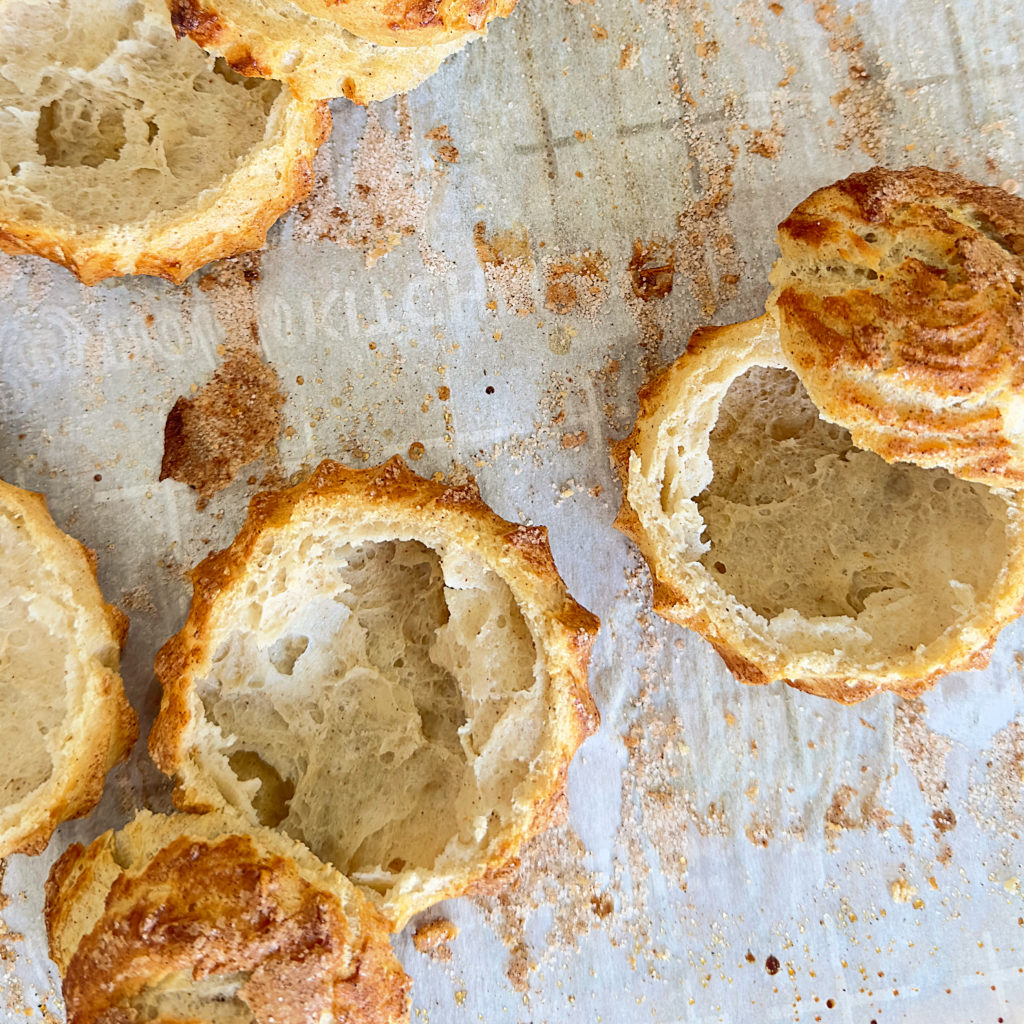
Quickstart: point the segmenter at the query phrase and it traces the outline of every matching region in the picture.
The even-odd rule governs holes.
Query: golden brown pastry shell
[[[680,409],[694,379],[724,394],[728,384],[753,364],[792,368],[778,343],[778,329],[770,313],[756,320],[724,327],[701,328],[694,333],[685,352],[674,363],[640,389],[637,419],[629,435],[611,446],[612,461],[623,487],[622,503],[614,525],[637,545],[653,576],[653,609],[665,618],[700,634],[711,643],[732,674],[743,683],[761,685],[778,680],[797,689],[845,704],[856,703],[884,690],[905,697],[920,695],[948,672],[985,668],[999,632],[1024,611],[1024,543],[1021,526],[1024,515],[1024,495],[1014,495],[1008,500],[1016,523],[1014,545],[988,619],[972,623],[964,635],[943,646],[942,655],[892,664],[883,672],[869,672],[846,659],[822,657],[809,658],[758,639],[736,613],[736,603],[703,567],[678,557],[653,519],[649,506],[632,495],[640,461],[658,446],[657,435],[667,410]],[[685,426],[678,443],[696,445],[697,437],[684,437]],[[699,522],[689,532],[700,535]]]
[[[284,126],[274,154],[267,154],[256,164],[238,169],[215,202],[202,208],[185,208],[170,216],[153,216],[144,221],[98,228],[82,228],[68,216],[54,214],[39,220],[19,219],[0,210],[0,250],[11,255],[38,255],[68,268],[83,284],[93,285],[107,278],[126,275],[152,275],[179,284],[209,262],[259,249],[265,244],[268,230],[284,213],[310,193],[314,180],[312,166],[316,152],[331,131],[331,115],[325,102],[300,102],[283,91],[277,102],[285,105]]]
[[[210,660],[209,624],[217,602],[245,579],[262,539],[269,533],[285,529],[294,515],[316,508],[342,512],[354,531],[368,524],[386,524],[396,535],[416,539],[427,528],[472,551],[508,584],[544,657],[549,677],[549,728],[542,775],[531,776],[532,806],[518,815],[513,828],[504,829],[478,860],[444,879],[432,878],[430,893],[404,893],[381,905],[397,931],[416,913],[441,899],[462,894],[473,884],[504,873],[526,841],[556,821],[567,778],[568,765],[579,744],[596,730],[600,719],[587,683],[587,663],[600,622],[570,596],[555,566],[544,527],[516,525],[498,516],[481,499],[475,486],[452,486],[419,477],[397,456],[371,469],[350,469],[330,461],[322,462],[308,479],[286,490],[254,496],[246,522],[230,547],[205,559],[193,572],[194,598],[186,624],[159,652],[155,666],[163,691],[161,709],[149,738],[150,753],[163,772],[176,777],[175,805],[184,810],[211,810],[211,805],[188,780],[190,768],[191,687]]]
[[[391,949],[386,921],[355,888],[292,841],[262,828],[249,832],[231,815],[174,815],[168,818],[142,812],[124,830],[103,834],[87,847],[74,843],[53,866],[46,887],[45,918],[52,956],[60,969],[69,1024],[138,1019],[132,1005],[166,986],[242,974],[248,977],[240,992],[259,1024],[302,1024],[315,1019],[345,1020],[358,1024],[401,1024],[408,1020],[408,981]],[[194,1018],[163,1011],[158,1018],[166,1024],[186,1024]]]

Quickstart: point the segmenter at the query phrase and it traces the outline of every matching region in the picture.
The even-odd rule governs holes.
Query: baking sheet
[[[159,702],[151,664],[157,646],[181,625],[190,595],[183,571],[234,536],[253,491],[331,456],[359,466],[402,452],[420,473],[475,474],[485,499],[506,517],[548,525],[556,560],[576,597],[603,618],[590,679],[604,722],[571,767],[567,822],[528,849],[517,882],[505,895],[452,901],[429,912],[458,924],[450,961],[415,951],[409,928],[395,943],[413,983],[413,1021],[1000,1021],[1024,1021],[1024,630],[1005,631],[987,672],[951,675],[919,702],[880,698],[844,709],[781,687],[741,688],[701,640],[651,614],[648,576],[629,544],[611,528],[619,497],[606,446],[629,429],[640,383],[680,351],[694,326],[756,316],[767,293],[775,223],[812,188],[874,163],[931,163],[1015,190],[1024,173],[1018,62],[1024,15],[1016,2],[697,2],[693,0],[522,0],[517,12],[411,96],[365,109],[334,103],[335,132],[318,165],[318,194],[277,226],[259,260],[216,268],[219,284],[114,281],[86,290],[62,270],[26,257],[0,260],[0,477],[47,494],[57,522],[98,552],[103,589],[133,620],[122,674],[146,730]],[[249,321],[282,379],[284,428],[277,446],[201,509],[182,484],[158,480],[165,418],[176,398],[201,388]],[[137,806],[168,809],[168,787],[140,747],[112,776],[95,814],[64,826],[42,857],[10,857],[4,877],[0,962],[3,1020],[64,1019],[41,923],[42,880],[62,848],[127,820]],[[656,266],[675,262],[670,295],[639,299],[630,270],[638,239]]]

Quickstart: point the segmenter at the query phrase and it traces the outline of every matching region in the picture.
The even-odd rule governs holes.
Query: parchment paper
[[[604,724],[571,767],[568,822],[526,852],[518,882],[505,896],[451,901],[426,916],[449,916],[459,927],[450,962],[415,951],[409,928],[395,943],[413,981],[414,1022],[868,1021],[1024,1022],[1024,846],[1024,630],[1007,629],[986,672],[950,676],[919,702],[880,698],[844,709],[781,687],[741,688],[701,639],[652,615],[647,571],[611,524],[619,499],[606,448],[631,425],[639,384],[680,351],[695,326],[756,316],[765,300],[776,223],[811,189],[874,163],[931,163],[1015,190],[1024,172],[1019,92],[1024,10],[1015,2],[698,2],[694,0],[522,0],[517,12],[409,97],[364,110],[339,101],[315,199],[274,228],[255,281],[204,287],[132,279],[84,289],[66,271],[27,257],[0,262],[0,477],[47,494],[58,523],[98,552],[103,589],[133,620],[122,674],[146,731],[159,701],[151,664],[158,645],[181,626],[191,593],[182,573],[235,534],[252,492],[329,456],[359,466],[402,452],[420,473],[475,474],[485,499],[506,517],[548,525],[556,559],[574,595],[604,620],[590,676]],[[183,484],[157,481],[167,411],[210,378],[229,333],[252,318],[287,397],[279,446],[201,509]],[[42,886],[51,862],[66,845],[122,823],[140,806],[168,809],[168,787],[139,745],[130,763],[114,771],[95,814],[62,827],[44,856],[8,860],[0,953],[3,1020],[64,1017],[41,922]],[[638,239],[657,265],[675,264],[670,295],[639,299],[629,269]]]

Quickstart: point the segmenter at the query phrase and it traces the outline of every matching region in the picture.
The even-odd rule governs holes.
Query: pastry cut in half
[[[312,188],[312,159],[331,126],[326,104],[300,100],[279,82],[247,78],[208,57],[190,41],[176,39],[162,0],[0,0],[0,248],[9,253],[40,255],[66,266],[86,285],[126,273],[156,275],[179,283],[207,262],[261,247],[270,226]]]
[[[60,530],[52,521],[43,496],[0,482],[0,694],[0,728],[5,754],[0,772],[0,858],[17,852],[39,854],[60,822],[87,814],[99,800],[108,770],[127,756],[137,736],[137,720],[126,699],[117,667],[128,624],[125,615],[102,599],[92,553]]]
[[[344,1021],[353,1024],[404,1024],[408,1019],[408,981],[391,948],[387,922],[342,875],[313,856],[304,846],[270,829],[245,827],[236,817],[223,814],[158,816],[144,810],[120,832],[106,832],[88,846],[72,845],[54,865],[47,883],[45,915],[51,954],[61,973],[68,1024],[160,1022],[164,1024],[307,1024],[318,1021]]]
[[[353,470],[325,461],[303,484],[253,498],[247,523],[229,548],[208,558],[193,572],[194,601],[186,624],[156,658],[164,699],[149,742],[156,764],[176,778],[175,803],[187,811],[234,807],[248,822],[280,828],[369,891],[396,930],[423,908],[500,874],[513,861],[524,841],[552,823],[564,791],[569,760],[598,721],[587,683],[587,661],[598,621],[570,597],[556,570],[543,528],[513,525],[483,505],[475,488],[450,486],[419,478],[397,457],[374,469]]]
[[[821,417],[781,345],[776,319],[769,314],[751,322],[696,331],[684,355],[640,392],[640,411],[632,433],[612,449],[625,494],[616,525],[636,542],[654,574],[654,608],[667,618],[704,634],[743,683],[778,681],[841,702],[855,702],[883,689],[907,696],[919,693],[947,671],[984,667],[999,630],[1019,614],[1024,600],[1024,542],[1021,499],[1015,492],[957,478],[945,469],[890,462],[855,444],[846,428]]]
[[[1017,489],[1024,486],[1024,200],[960,176],[923,167],[899,171],[877,167],[816,191],[799,205],[779,227],[780,256],[770,276],[775,289],[769,303],[777,310],[783,349],[823,417],[848,428],[856,445],[880,453],[886,460],[944,467],[961,478]]]
[[[187,36],[241,73],[282,80],[298,95],[311,100],[343,96],[362,105],[409,91],[435,73],[445,59],[482,34],[491,18],[508,16],[516,0],[317,0],[167,0],[176,32]]]

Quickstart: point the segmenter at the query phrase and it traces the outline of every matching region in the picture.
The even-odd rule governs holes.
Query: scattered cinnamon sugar
[[[697,149],[709,150],[702,160],[711,159],[706,165],[707,184],[701,197],[686,207],[678,216],[679,236],[674,250],[682,256],[681,267],[691,282],[691,287],[704,315],[710,317],[721,304],[728,301],[737,293],[741,266],[735,247],[735,239],[727,214],[733,192],[732,163],[716,159],[711,143],[699,143]]]
[[[946,801],[946,760],[952,748],[952,739],[929,729],[925,723],[927,708],[922,700],[901,700],[895,707],[894,718],[894,744],[912,771],[927,804],[933,808],[942,808]]]
[[[600,368],[592,371],[590,376],[601,403],[601,410],[613,435],[622,435],[628,428],[631,409],[620,403],[621,361],[609,356]]]
[[[124,610],[131,611],[142,611],[148,613],[155,613],[157,609],[147,589],[140,584],[122,593],[119,603]]]
[[[992,746],[982,753],[981,767],[972,768],[968,793],[968,809],[974,820],[990,831],[1018,839],[1024,834],[1024,715],[1019,714],[993,736]]]
[[[815,19],[827,35],[830,60],[837,73],[844,73],[850,84],[831,96],[832,103],[842,117],[841,139],[836,148],[844,151],[855,145],[864,153],[874,159],[880,159],[884,152],[883,125],[885,116],[892,106],[883,85],[868,68],[875,62],[867,55],[864,39],[857,27],[853,13],[841,13],[835,0],[813,0]]]
[[[20,933],[11,930],[4,919],[0,916],[0,988],[3,992],[6,1009],[13,1014],[21,1014],[25,1005],[24,994],[21,982],[14,970],[19,956],[19,947],[24,941],[24,936]],[[11,901],[9,896],[0,888],[0,911],[7,909]],[[6,869],[6,861],[0,859],[0,887],[2,886]]]
[[[931,816],[937,838],[943,834],[950,831],[956,827],[957,821],[956,816],[951,807],[945,807],[940,810],[933,811]]]
[[[486,226],[482,221],[474,226],[473,239],[479,265],[483,270],[488,292],[501,297],[509,311],[524,316],[534,313],[533,283],[536,267],[526,227],[518,226],[505,231],[497,231],[488,236]]]
[[[785,137],[786,133],[782,123],[781,110],[775,109],[772,114],[771,126],[767,129],[755,129],[747,145],[748,152],[770,160],[778,158],[782,149],[782,141]]]
[[[397,135],[386,130],[375,111],[371,109],[353,161],[353,181],[346,208],[350,217],[346,233],[349,243],[365,251],[367,267],[400,245],[404,238],[416,233],[422,223],[426,210],[426,199],[419,194],[416,186],[421,177],[412,140],[412,125],[406,96],[396,100],[399,125]]]
[[[760,816],[754,813],[745,829],[745,835],[752,844],[760,846],[767,847],[775,835],[774,827],[769,817]]]
[[[397,132],[388,131],[373,108],[369,108],[364,129],[353,157],[352,183],[348,195],[340,198],[334,188],[329,171],[334,157],[330,140],[321,149],[314,163],[316,186],[312,195],[298,206],[295,233],[298,239],[330,240],[365,253],[368,268],[421,229],[427,210],[426,175],[418,161],[412,134],[412,122],[406,97],[396,99]]]
[[[278,373],[262,359],[253,285],[259,280],[259,254],[252,255],[224,262],[202,279],[199,288],[211,296],[216,318],[225,331],[224,360],[193,398],[179,397],[168,415],[164,432],[164,448],[159,480],[173,479],[188,485],[199,493],[199,507],[203,507],[214,494],[229,485],[242,467],[258,459],[275,441],[281,429],[281,408],[284,402]]]
[[[280,408],[284,401],[277,373],[254,352],[239,352],[225,360],[193,400],[179,397],[168,416],[165,426],[164,451],[159,480],[174,479],[197,490],[203,505],[217,492],[231,483],[239,469],[258,458],[279,433],[281,421]]]
[[[545,261],[545,308],[561,315],[573,314],[581,316],[593,316],[607,298],[608,290],[609,261],[599,250],[574,253],[566,258],[550,258]]]
[[[851,809],[851,804],[858,795],[857,789],[849,785],[841,785],[833,793],[831,802],[824,815],[824,832],[827,845],[833,848],[840,833],[852,830],[862,831],[872,827],[883,833],[892,827],[891,817],[892,812],[879,805],[875,793],[867,792],[861,799],[858,811]]]
[[[439,962],[450,962],[452,958],[452,951],[449,944],[458,936],[458,929],[452,921],[444,918],[437,918],[419,926],[413,934],[413,945],[417,951]]]
[[[456,163],[459,158],[459,151],[452,143],[452,139],[447,124],[442,124],[426,132],[424,137],[429,140],[442,143],[435,151],[434,158],[446,163]]]
[[[654,842],[662,872],[678,889],[685,890],[688,862],[688,830],[694,826],[701,835],[726,835],[728,830],[719,808],[712,802],[704,812],[698,809],[691,794],[680,786],[678,780],[678,761],[688,753],[678,718],[664,718],[652,709],[646,710],[640,719],[634,722],[623,739],[628,755],[628,769],[623,776],[623,806],[635,806],[639,813],[634,828]]]
[[[538,961],[558,948],[573,949],[578,945],[579,938],[594,928],[603,918],[594,912],[595,900],[600,903],[604,894],[593,875],[584,866],[586,850],[568,824],[562,823],[541,834],[528,842],[521,853],[518,869],[510,873],[507,883],[495,892],[477,891],[473,898],[489,920],[508,952],[505,976],[516,991],[527,992],[530,976]],[[552,922],[541,948],[531,948],[526,936],[526,920],[542,904],[548,904],[553,910]]]

